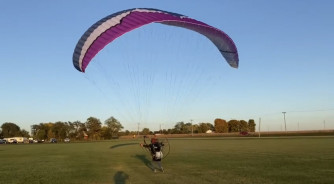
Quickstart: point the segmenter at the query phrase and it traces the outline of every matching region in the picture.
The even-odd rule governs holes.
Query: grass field
[[[309,137],[253,138],[208,138],[170,139],[171,151],[167,158],[162,162],[166,172],[153,173],[149,168],[150,158],[148,154],[138,146],[141,140],[117,140],[101,142],[77,143],[40,144],[0,145],[0,184],[20,183],[39,184],[63,184],[68,183],[87,184],[94,183],[98,184],[117,183],[123,184],[160,183],[173,184],[177,183],[194,184],[204,184],[208,183],[223,184],[254,184],[258,183],[263,184],[304,184],[309,183],[334,184],[334,137]]]

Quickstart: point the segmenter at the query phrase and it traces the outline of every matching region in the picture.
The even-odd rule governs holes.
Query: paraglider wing
[[[115,13],[102,19],[90,27],[79,40],[73,54],[73,63],[76,69],[82,72],[85,72],[86,67],[95,55],[108,44],[123,34],[144,25],[155,22],[184,28],[195,31],[205,36],[212,41],[229,64],[229,65],[237,69],[239,61],[237,49],[234,43],[230,37],[222,31],[204,23],[179,14],[164,11],[156,9],[136,8],[138,9],[130,9]]]

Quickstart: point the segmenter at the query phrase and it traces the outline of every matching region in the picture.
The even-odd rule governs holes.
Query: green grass
[[[165,173],[153,173],[148,166],[150,159],[149,155],[139,147],[140,140],[117,140],[102,142],[59,144],[45,144],[0,145],[0,184],[23,183],[35,184],[74,183],[82,184],[91,183],[102,184],[106,183],[135,184],[165,183],[172,184],[176,183],[197,184],[213,183],[218,184],[238,184],[249,183],[254,184],[258,183],[263,184],[299,184],[312,183],[327,184],[334,183],[334,137],[297,137],[285,138],[212,138],[175,139],[170,139],[171,152],[163,162]]]

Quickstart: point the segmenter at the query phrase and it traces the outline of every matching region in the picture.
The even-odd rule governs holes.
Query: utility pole
[[[286,124],[286,120],[285,116],[286,112],[282,112],[284,116],[285,129],[285,133],[287,133]]]
[[[325,124],[326,124],[325,120],[323,121],[324,127],[324,131],[326,129]]]
[[[259,118],[259,139],[260,137],[260,133],[261,133],[260,129],[261,125],[261,118]]]
[[[140,123],[138,123],[138,129],[137,134],[139,137],[139,129]]]
[[[160,133],[163,134],[164,126],[164,124],[162,123],[160,123]]]
[[[190,122],[191,120],[191,125],[192,137],[193,135],[193,122],[192,124],[193,120],[191,118]]]

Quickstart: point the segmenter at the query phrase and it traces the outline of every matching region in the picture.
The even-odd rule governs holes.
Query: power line
[[[334,107],[333,109],[326,109],[312,110],[296,111],[286,111],[290,113],[293,112],[291,113],[298,112],[321,112],[330,111],[334,111]]]

